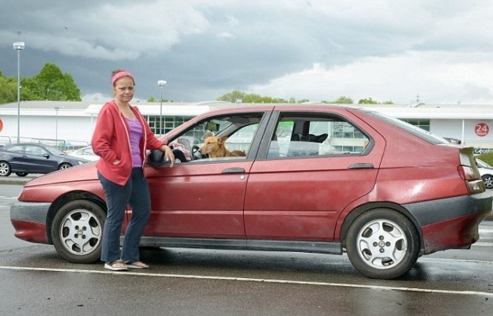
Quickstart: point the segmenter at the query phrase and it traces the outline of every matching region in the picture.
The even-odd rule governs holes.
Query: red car
[[[459,146],[406,123],[369,110],[351,107],[320,105],[276,105],[254,106],[243,105],[205,113],[183,124],[164,136],[165,141],[183,154],[176,153],[180,161],[171,169],[158,152],[149,153],[149,165],[145,170],[151,188],[152,214],[141,241],[144,246],[205,248],[346,254],[357,271],[371,278],[392,279],[407,273],[420,256],[442,250],[468,248],[479,239],[478,225],[492,210],[492,197],[486,192],[473,156],[473,148]],[[106,208],[103,193],[93,162],[36,178],[26,184],[16,203],[11,208],[11,220],[18,238],[33,242],[53,244],[61,257],[71,262],[88,263],[99,260]],[[199,148],[207,135],[229,136],[225,143],[228,150],[241,150],[246,156],[209,158],[200,154]],[[126,223],[132,213],[128,208]]]

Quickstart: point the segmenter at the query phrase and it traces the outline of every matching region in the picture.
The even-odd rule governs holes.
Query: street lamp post
[[[160,89],[160,113],[159,130],[159,135],[163,134],[162,133],[162,90],[165,85],[166,85],[166,81],[164,80],[160,80],[157,82]]]
[[[54,107],[54,108],[56,112],[56,116],[55,133],[55,139],[56,147],[60,147],[58,145],[58,112],[60,108],[61,107]]]
[[[18,54],[17,71],[17,95],[18,99],[17,114],[17,143],[20,143],[20,51],[24,49],[25,47],[25,43],[23,42],[14,42],[13,45],[13,50],[17,50]]]

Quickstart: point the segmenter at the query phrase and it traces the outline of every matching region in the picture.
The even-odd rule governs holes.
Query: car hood
[[[98,180],[97,174],[97,170],[95,166],[96,162],[88,162],[88,163],[57,171],[43,175],[32,180],[25,184],[25,186],[36,186],[57,183],[64,183],[76,181],[81,181]]]

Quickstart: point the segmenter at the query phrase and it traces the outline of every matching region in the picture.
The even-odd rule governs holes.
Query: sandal
[[[128,269],[127,265],[121,260],[115,260],[115,261],[107,263],[105,263],[104,268],[114,271],[127,271]]]
[[[149,267],[150,266],[140,261],[135,261],[137,262],[126,262],[126,266],[129,268],[134,269],[148,269]]]

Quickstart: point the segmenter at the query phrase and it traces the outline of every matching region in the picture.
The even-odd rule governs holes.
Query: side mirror
[[[156,167],[166,166],[170,164],[170,161],[166,161],[164,153],[162,151],[155,149],[156,150],[152,150],[147,153],[147,163],[149,166]]]

